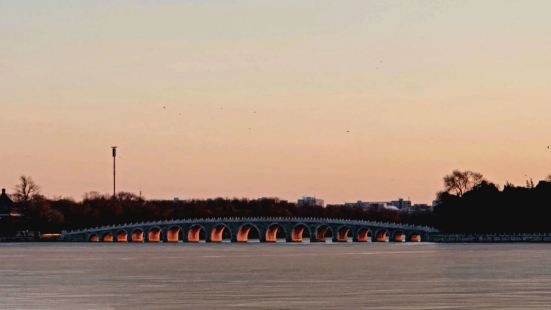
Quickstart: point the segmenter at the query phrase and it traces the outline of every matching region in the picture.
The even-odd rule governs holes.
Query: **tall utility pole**
[[[113,198],[116,198],[116,162],[117,146],[112,146],[113,165]]]

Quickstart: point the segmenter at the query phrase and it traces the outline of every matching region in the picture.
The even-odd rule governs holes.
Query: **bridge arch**
[[[114,240],[114,236],[112,232],[106,232],[106,234],[105,232],[101,238],[101,241],[104,242],[113,242]]]
[[[301,223],[299,223],[292,227],[291,234],[289,237],[289,241],[292,242],[303,242],[304,237],[305,238],[310,238],[311,236],[311,231],[307,224]],[[304,236],[305,232],[307,236]]]
[[[336,235],[334,239],[337,242],[348,242],[350,237],[354,237],[352,235],[352,228],[349,226],[342,226],[338,228]]]
[[[377,231],[375,235],[375,241],[380,242],[389,242],[390,238],[390,232],[386,229],[381,229]]]
[[[411,233],[408,239],[409,242],[421,242],[422,240],[422,234],[418,232],[413,232],[415,233]]]
[[[406,242],[406,235],[403,231],[397,230],[393,232],[392,241],[397,242]]]
[[[199,224],[196,224],[191,226],[188,230],[187,237],[187,242],[197,243],[202,241],[206,241],[206,231],[205,227]]]
[[[286,233],[285,228],[281,225],[277,223],[271,223],[266,229],[265,238],[265,242],[276,242],[280,238],[286,238]]]
[[[147,233],[147,242],[161,242],[162,238],[162,236],[161,229],[158,227],[152,227],[151,229],[150,227]]]
[[[230,240],[232,235],[231,231],[228,225],[227,225],[223,223],[219,223],[212,227],[210,235],[210,240],[208,241],[215,243],[219,243],[224,241],[224,239],[228,239],[228,235]]]
[[[116,237],[116,241],[119,242],[128,242],[128,232],[125,230],[121,230],[117,232]]]
[[[181,235],[182,230],[181,227],[177,226],[172,226],[168,228],[165,233],[165,241],[171,243],[176,243],[182,240]]]
[[[144,242],[144,233],[143,229],[137,228],[132,231],[131,237],[131,241],[134,242]]]
[[[242,225],[238,228],[236,235],[236,241],[239,242],[243,242],[245,243],[249,241],[249,239],[256,239],[260,240],[260,230],[256,225],[249,223]]]
[[[99,242],[100,240],[100,238],[98,234],[96,233],[92,234],[91,234],[88,239],[89,242]]]
[[[356,235],[355,241],[358,242],[370,242],[372,239],[372,233],[370,229],[366,227],[361,227],[363,228],[358,229]]]
[[[334,236],[334,234],[333,230],[330,226],[326,224],[321,224],[323,225],[318,225],[315,229],[314,235],[312,239],[312,241],[317,242],[326,242],[329,237],[331,241],[332,240]]]

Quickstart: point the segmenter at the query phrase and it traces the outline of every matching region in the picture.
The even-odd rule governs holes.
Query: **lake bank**
[[[436,234],[430,236],[430,242],[441,243],[517,243],[521,242],[532,243],[546,243],[551,242],[551,234],[545,233],[537,234],[539,233],[534,233],[530,234]]]

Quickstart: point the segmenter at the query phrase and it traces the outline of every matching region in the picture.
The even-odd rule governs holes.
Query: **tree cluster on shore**
[[[478,177],[465,182],[466,186],[460,191],[450,188],[446,191],[440,193],[438,197],[438,204],[434,209],[434,225],[443,232],[450,233],[509,233],[551,232],[551,180],[540,181],[536,186],[532,180],[528,180],[526,186],[518,186],[508,183],[502,188],[491,182]]]

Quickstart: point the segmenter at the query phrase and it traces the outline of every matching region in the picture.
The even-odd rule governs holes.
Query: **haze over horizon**
[[[395,1],[391,2],[343,1],[160,1],[72,2],[0,1],[0,187],[12,188],[20,175],[29,175],[41,186],[44,194],[81,198],[86,191],[111,192],[111,145],[119,145],[118,189],[143,194],[148,198],[275,197],[292,200],[304,195],[314,195],[332,203],[361,200],[388,200],[400,197],[428,203],[442,187],[442,177],[456,168],[478,171],[495,183],[524,185],[526,178],[542,179],[551,172],[550,130],[551,100],[551,1],[482,1]]]

